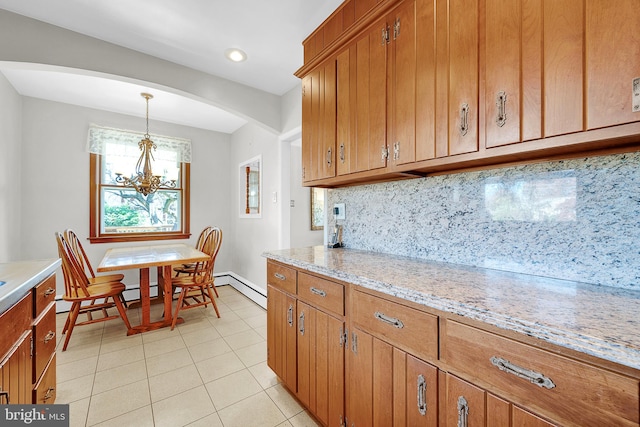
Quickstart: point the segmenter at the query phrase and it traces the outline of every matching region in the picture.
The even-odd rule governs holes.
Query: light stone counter
[[[264,252],[263,256],[295,267],[377,291],[440,310],[483,322],[504,329],[513,331],[636,369],[640,369],[640,291],[601,286],[446,263],[432,262],[413,258],[349,249],[330,249],[317,246],[313,247]]]
[[[60,259],[44,259],[46,260],[24,261],[20,261],[8,263],[0,263],[0,282],[5,282],[0,288],[0,314],[3,313],[28,293],[33,287],[53,273],[59,267],[61,263]]]

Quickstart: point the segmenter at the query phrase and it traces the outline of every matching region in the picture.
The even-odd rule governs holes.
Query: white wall
[[[83,239],[89,235],[89,156],[85,148],[89,123],[129,129],[140,129],[144,127],[144,120],[139,118],[32,98],[23,98],[22,154],[23,158],[21,204],[22,225],[20,229],[22,244],[21,259],[37,259],[58,257],[53,233],[72,227]],[[229,238],[232,225],[227,201],[231,198],[230,135],[150,120],[150,132],[192,139],[193,159],[191,166],[191,238],[189,242],[194,244],[201,229],[207,225],[220,226],[225,234],[225,240],[216,263],[216,270],[221,271],[231,270],[233,240]],[[97,265],[107,249],[121,244],[90,244],[84,245],[93,264]],[[137,271],[131,271],[125,277],[125,282],[129,285],[138,283]],[[58,277],[59,294],[62,290],[62,277]],[[151,280],[155,280],[154,271]]]
[[[21,109],[22,99],[0,72],[0,263],[19,260],[21,247],[20,225],[21,221],[20,211],[21,183],[20,175],[21,167],[21,132],[22,114]]]
[[[233,171],[231,175],[236,182],[231,185],[233,194],[230,200],[233,204],[234,230],[234,255],[232,266],[234,272],[247,279],[256,286],[266,291],[266,261],[261,255],[265,250],[278,248],[281,197],[278,196],[277,204],[272,202],[273,192],[280,192],[279,171],[281,165],[278,146],[279,142],[277,136],[257,126],[248,124],[232,135],[232,148],[233,152],[231,164]],[[262,155],[262,204],[263,208],[261,218],[239,218],[240,189],[238,174],[239,164],[258,155]]]
[[[310,223],[311,219],[310,208],[310,188],[302,186],[301,146],[297,144],[291,144],[291,170],[290,197],[294,202],[294,207],[290,207],[290,226],[291,232],[290,247],[302,247],[319,245],[323,245],[324,237],[323,230],[311,230]]]

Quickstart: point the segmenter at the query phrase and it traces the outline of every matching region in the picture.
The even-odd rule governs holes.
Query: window
[[[190,141],[153,135],[151,137],[157,148],[153,152],[152,167],[154,174],[162,175],[162,181],[176,179],[176,189],[160,189],[146,197],[132,188],[115,182],[116,172],[128,177],[135,174],[136,164],[141,154],[138,142],[143,138],[143,134],[129,131],[101,127],[92,125],[89,131],[88,150],[90,154],[90,239],[91,243],[175,239],[184,239],[189,237],[189,203]]]

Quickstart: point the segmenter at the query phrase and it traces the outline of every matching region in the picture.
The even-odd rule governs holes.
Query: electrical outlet
[[[334,205],[334,216],[336,220],[342,220],[346,219],[345,207],[345,203],[339,203]]]

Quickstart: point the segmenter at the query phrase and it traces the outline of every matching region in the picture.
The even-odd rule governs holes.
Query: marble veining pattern
[[[346,204],[346,219],[341,221],[345,245],[350,248],[529,274],[623,288],[640,289],[640,153],[625,154],[560,161],[335,189],[328,191],[328,207],[340,202]],[[335,222],[330,214],[330,228]]]
[[[320,246],[265,252],[265,257],[300,268],[440,310],[483,322],[630,367],[640,370],[640,291],[627,289],[592,285],[576,282],[475,267],[422,260],[415,258],[349,249],[329,249]]]

